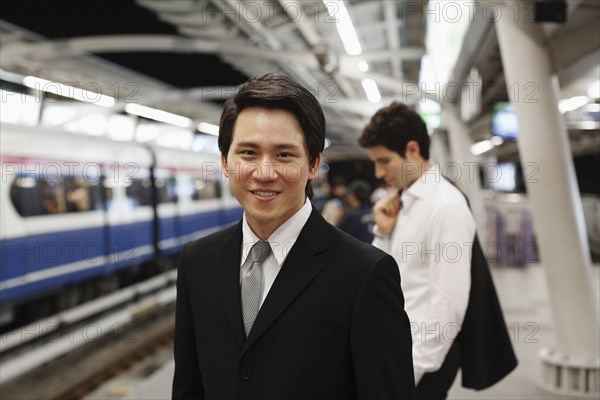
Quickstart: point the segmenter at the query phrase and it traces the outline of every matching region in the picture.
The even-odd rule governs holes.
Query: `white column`
[[[598,306],[595,302],[591,285],[591,264],[582,207],[566,127],[558,109],[559,91],[557,78],[553,74],[551,63],[541,25],[531,22],[523,22],[524,18],[516,19],[513,13],[505,9],[503,15],[497,18],[496,26],[507,87],[517,115],[519,126],[518,146],[522,165],[527,166],[527,190],[530,198],[541,258],[541,262],[545,269],[554,316],[558,345],[557,350],[567,359],[598,360],[600,331]]]
[[[460,178],[457,183],[458,187],[467,195],[476,221],[477,231],[480,242],[484,247],[487,242],[487,216],[481,195],[481,181],[479,173],[479,160],[471,152],[472,140],[470,139],[469,128],[461,119],[455,106],[448,103],[444,105],[444,117],[447,125],[450,150],[452,162],[458,166],[460,173]],[[449,166],[448,171],[454,171]]]
[[[430,142],[430,150],[429,152],[431,161],[438,164],[442,166],[446,164],[450,161],[449,150],[446,140],[447,139],[443,136],[447,133],[437,130],[430,135],[431,144]]]

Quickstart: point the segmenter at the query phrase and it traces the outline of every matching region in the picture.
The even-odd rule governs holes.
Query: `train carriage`
[[[193,152],[85,136],[53,130],[28,127],[3,123],[1,128],[2,170],[0,224],[0,244],[2,252],[0,274],[0,301],[2,326],[6,326],[69,306],[156,273],[165,266],[158,262],[176,254],[183,244],[236,221],[241,215],[241,209],[231,194],[221,172],[218,154]]]

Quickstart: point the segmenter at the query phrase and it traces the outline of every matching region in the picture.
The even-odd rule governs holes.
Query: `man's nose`
[[[265,158],[259,163],[258,167],[255,172],[256,178],[265,181],[270,181],[275,180],[277,176],[276,163],[269,158]]]
[[[375,165],[375,176],[377,179],[381,179],[383,178],[385,174],[383,168],[377,165]]]

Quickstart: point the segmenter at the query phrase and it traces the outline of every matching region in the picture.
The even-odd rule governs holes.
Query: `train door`
[[[186,242],[192,240],[197,239],[213,232],[221,227],[221,207],[220,203],[221,189],[220,182],[213,177],[207,174],[205,170],[200,168],[191,170],[185,179],[187,196],[185,203],[182,203],[181,209],[182,233],[182,241]]]
[[[179,250],[180,224],[177,207],[179,195],[177,188],[177,178],[174,169],[154,168],[153,175],[155,188],[156,226],[156,242],[160,255],[167,255],[175,253]]]
[[[149,166],[145,166],[135,162],[116,162],[105,166],[104,173],[105,177],[104,182],[107,206],[108,252],[111,266],[118,269],[136,266],[155,257],[154,233],[153,189]]]

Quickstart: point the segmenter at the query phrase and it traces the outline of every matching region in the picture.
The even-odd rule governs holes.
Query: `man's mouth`
[[[261,197],[271,197],[275,196],[279,194],[279,192],[271,191],[251,191],[251,193]]]

